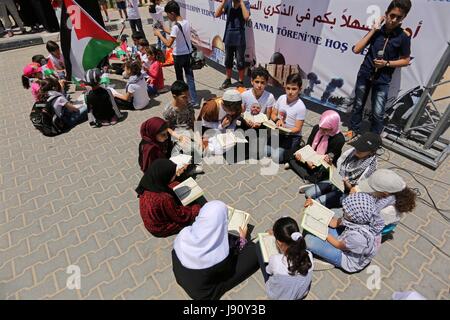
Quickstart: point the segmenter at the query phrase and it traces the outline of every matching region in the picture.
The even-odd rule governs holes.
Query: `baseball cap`
[[[359,137],[354,141],[353,141],[348,144],[352,146],[358,151],[364,152],[371,151],[375,151],[379,149],[382,143],[382,141],[380,135],[372,132],[366,132]]]
[[[223,100],[229,102],[241,102],[242,100],[241,94],[235,89],[230,89],[225,91],[223,96]]]
[[[36,73],[38,72],[42,72],[42,67],[37,63],[29,63],[23,70],[23,75],[27,77],[31,77],[32,76]]]
[[[406,185],[405,181],[396,173],[394,171],[387,169],[378,169],[368,178],[360,182],[358,186],[359,191],[367,193],[376,192],[381,192],[396,193],[401,191],[405,189]]]

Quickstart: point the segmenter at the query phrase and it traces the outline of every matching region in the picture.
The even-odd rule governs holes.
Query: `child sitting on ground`
[[[135,110],[143,109],[149,104],[150,100],[147,90],[147,84],[145,80],[144,75],[141,70],[141,63],[138,61],[128,61],[124,65],[125,73],[130,76],[126,86],[126,90],[125,94],[121,94],[117,92],[114,93],[115,100],[117,104],[120,109]]]
[[[342,204],[344,213],[342,218],[337,219],[333,218],[329,224],[329,229],[327,239],[323,240],[312,234],[308,233],[305,236],[306,246],[313,254],[318,256],[337,267],[342,269],[350,273],[359,271],[365,268],[371,261],[377,252],[381,243],[381,232],[384,226],[383,222],[375,212],[375,198],[367,193],[354,193],[344,199]],[[305,202],[305,207],[312,205],[312,201],[310,199]]]
[[[61,52],[59,45],[55,42],[51,40],[46,43],[46,48],[49,53],[47,66],[51,69],[56,70],[55,71],[60,79],[65,79],[66,72],[65,67],[64,58]]]
[[[31,92],[33,97],[35,101],[39,100],[38,94],[39,96],[39,91],[40,87],[39,83],[39,79],[42,79],[42,67],[37,63],[29,63],[23,70],[22,80],[22,84],[25,89],[30,89],[31,87]]]
[[[287,151],[291,150],[294,145],[299,145],[302,137],[302,129],[304,121],[306,117],[306,107],[299,97],[302,87],[302,81],[300,73],[288,75],[286,82],[285,89],[286,94],[279,97],[274,107],[270,118],[275,122],[277,127],[283,127],[290,130],[290,134],[279,134],[279,144],[277,147],[271,146],[268,150],[268,156],[272,158],[276,163],[283,163],[286,161],[285,157]]]
[[[270,299],[285,300],[296,300],[303,299],[309,292],[312,280],[313,270],[313,256],[306,248],[306,243],[299,230],[297,222],[293,219],[289,217],[284,217],[277,220],[269,233],[273,233],[275,237],[277,247],[282,253],[270,256],[268,264],[265,264],[262,257],[260,246],[256,247],[258,257],[266,286],[266,290],[267,294]]]
[[[148,59],[148,63],[149,67],[146,71],[149,77],[147,79],[148,88],[148,92],[149,96],[158,94],[158,91],[164,89],[164,82],[163,71],[161,62],[157,61],[156,56],[156,49],[153,45],[146,48],[146,54]]]
[[[85,82],[93,88],[86,94],[85,100],[87,105],[88,111],[89,122],[91,126],[105,126],[117,124],[118,120],[122,115],[117,107],[113,96],[111,92],[100,85],[101,77],[101,72],[98,68],[88,70],[85,77]]]

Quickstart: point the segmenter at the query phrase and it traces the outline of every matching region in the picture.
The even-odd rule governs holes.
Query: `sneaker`
[[[200,165],[196,165],[193,171],[193,173],[198,174],[200,174],[204,173],[204,170],[202,166]]]
[[[306,190],[315,185],[313,184],[306,184],[301,186],[300,185],[299,192],[300,194],[304,194]]]
[[[290,165],[288,162],[284,164],[284,169],[286,170],[290,169]]]
[[[335,267],[334,265],[322,260],[316,259],[318,258],[313,258],[314,271],[320,271],[334,269]]]
[[[222,84],[220,88],[218,89],[224,90],[230,87],[231,87],[232,83],[231,84],[231,79],[226,79]]]
[[[117,124],[118,120],[116,116],[114,116],[111,120],[110,124],[113,125]]]
[[[106,121],[102,122],[101,121],[101,126],[107,126],[111,125],[111,123]]]

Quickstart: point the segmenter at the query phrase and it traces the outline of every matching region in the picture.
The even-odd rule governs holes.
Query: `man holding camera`
[[[227,17],[224,37],[225,51],[225,56],[226,78],[220,89],[224,90],[231,86],[231,80],[234,56],[236,58],[236,62],[239,75],[239,81],[236,86],[243,86],[243,83],[245,71],[245,53],[246,49],[245,28],[245,22],[250,18],[250,5],[249,1],[239,0],[222,0],[215,13],[216,19],[226,13]]]

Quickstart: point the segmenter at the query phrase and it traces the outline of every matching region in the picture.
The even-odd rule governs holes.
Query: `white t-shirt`
[[[278,111],[278,118],[283,119],[285,123],[285,127],[289,129],[294,128],[296,121],[301,120],[305,120],[306,116],[306,107],[300,98],[288,105],[287,102],[287,96],[285,95],[280,96],[275,105],[275,107]],[[297,135],[301,135],[300,131]]]
[[[141,80],[134,84],[132,84],[128,85],[128,92],[133,94],[133,104],[135,109],[142,109],[147,106],[150,101],[147,90],[147,84],[144,78],[141,79]]]
[[[65,96],[61,93],[56,91],[49,91],[49,96],[48,101],[54,99],[52,103],[52,105],[57,117],[61,118],[63,114],[63,109],[65,105],[69,102]]]
[[[283,254],[278,254],[270,256],[268,265],[266,267],[266,272],[271,275],[289,275],[288,264],[286,256]],[[314,266],[313,263],[313,257],[310,251],[307,250],[308,255],[312,264],[311,269],[312,270]]]
[[[155,6],[156,13],[150,13],[150,17],[153,19],[153,23],[160,22],[162,25],[164,21],[163,19],[163,15],[164,9],[162,6],[158,5]]]
[[[126,0],[127,7],[127,11],[128,19],[134,20],[135,19],[140,19],[139,8],[138,6],[139,4],[138,0]]]
[[[175,38],[173,45],[173,55],[183,55],[190,54],[191,50],[191,29],[189,21],[185,20],[179,21],[178,22],[182,27],[185,38],[184,39],[182,32],[175,23],[172,27],[170,37]],[[189,44],[189,48],[185,43]],[[186,41],[185,40],[186,37]]]
[[[261,113],[262,113],[266,114],[267,108],[269,108],[273,107],[276,103],[276,101],[274,97],[270,92],[266,91],[264,91],[260,98],[258,99],[257,100],[253,92],[253,89],[250,89],[242,93],[242,103],[244,107],[246,112],[250,112],[251,105],[258,104],[261,106]]]

